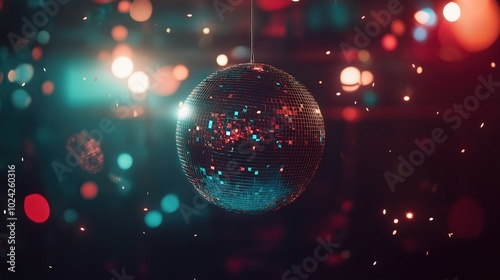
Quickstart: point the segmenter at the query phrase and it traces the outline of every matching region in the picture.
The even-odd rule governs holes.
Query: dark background
[[[371,19],[369,11],[385,9],[388,1],[303,1],[278,6],[282,1],[257,1],[255,43],[256,60],[284,70],[303,82],[317,100],[325,119],[327,144],[323,161],[310,187],[293,203],[277,212],[251,216],[229,213],[210,205],[201,209],[186,220],[181,212],[197,198],[180,168],[175,145],[175,128],[178,105],[204,77],[221,68],[215,59],[218,54],[227,53],[230,65],[249,61],[230,57],[230,51],[237,46],[249,46],[250,1],[245,1],[225,13],[221,22],[211,1],[152,1],[154,9],[149,21],[139,23],[116,10],[117,1],[68,1],[43,29],[50,32],[50,41],[43,45],[33,39],[16,54],[7,38],[8,32],[22,33],[22,16],[30,19],[40,8],[37,1],[0,1],[0,73],[0,171],[6,182],[7,164],[16,164],[17,182],[16,273],[8,273],[3,250],[0,279],[110,279],[123,268],[138,279],[281,279],[284,272],[313,254],[319,236],[324,239],[329,235],[342,246],[311,274],[308,279],[498,279],[499,237],[500,104],[499,87],[454,131],[441,114],[474,93],[480,75],[499,81],[498,67],[491,67],[491,62],[500,63],[499,40],[480,52],[470,53],[461,49],[462,58],[447,62],[438,56],[441,41],[435,29],[429,29],[429,38],[421,44],[415,41],[410,31],[417,25],[412,15],[422,7],[433,7],[438,15],[438,26],[444,22],[442,14],[443,1],[400,1],[404,11],[393,17],[405,22],[407,29],[394,51],[387,51],[380,45],[383,35],[392,32],[387,26],[364,48],[372,54],[370,61],[346,60],[339,46],[343,41],[353,45],[354,27],[363,28]],[[99,51],[110,53],[117,44],[111,37],[111,28],[118,24],[127,26],[129,34],[125,42],[133,48],[137,70],[164,65],[184,64],[189,70],[189,76],[172,96],[158,96],[152,90],[145,101],[131,103],[144,111],[137,118],[118,118],[111,109],[113,101],[129,94],[125,80],[118,80],[110,74],[111,58],[98,59]],[[96,130],[102,118],[110,118],[117,129],[105,135],[100,143],[104,158],[103,171],[91,175],[77,166],[59,181],[52,167],[54,161],[65,163],[67,137],[84,130]],[[399,154],[406,158],[416,147],[413,140],[429,138],[434,128],[443,128],[448,137],[404,183],[398,183],[392,193],[384,177],[386,171],[397,172]],[[35,70],[33,78],[24,87],[32,98],[31,105],[22,111],[11,104],[11,93],[21,85],[7,81],[7,73],[21,63],[30,63]],[[349,65],[373,72],[375,84],[350,93],[341,89],[340,72]],[[50,206],[50,218],[41,224],[30,221],[23,210],[23,197],[33,193],[43,194]],[[160,211],[160,201],[168,193],[177,194],[182,207],[171,214],[163,213],[163,223],[157,228],[148,228],[144,222],[145,208]],[[100,192],[94,200],[82,199],[79,187],[86,181],[95,181]],[[129,170],[119,170],[116,159],[123,151],[132,155],[134,162]],[[374,89],[379,99],[376,105],[363,104],[363,93]],[[63,212],[69,208],[75,209],[80,216],[75,223],[65,222]],[[41,86],[45,80],[52,80],[56,88],[51,95],[42,95]],[[349,122],[342,113],[349,107],[357,111],[357,118]],[[38,45],[44,51],[41,59],[34,61],[31,50]],[[126,193],[111,179],[118,176],[128,183]],[[475,207],[458,203],[465,197],[476,201]],[[5,187],[1,187],[2,211],[7,200]],[[212,30],[206,36],[200,31],[207,26]],[[411,64],[424,68],[418,75]],[[413,220],[405,218],[407,211],[414,214]],[[403,101],[404,95],[410,95],[410,102]]]

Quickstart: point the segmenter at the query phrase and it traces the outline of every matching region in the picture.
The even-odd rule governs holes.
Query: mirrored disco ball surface
[[[324,152],[325,138],[324,120],[318,105],[309,91],[291,75],[269,65],[248,63],[232,66],[214,73],[199,84],[188,97],[179,110],[176,132],[176,142],[179,158],[184,172],[188,179],[205,199],[214,204],[229,211],[250,214],[261,213],[276,210],[294,201],[306,188],[315,174]]]

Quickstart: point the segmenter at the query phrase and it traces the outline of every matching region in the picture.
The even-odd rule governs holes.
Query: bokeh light
[[[398,44],[398,42],[395,36],[391,34],[387,34],[385,35],[384,35],[381,41],[382,47],[387,51],[392,51],[396,49]]]
[[[280,10],[288,6],[291,2],[290,0],[271,0],[273,1],[265,0],[257,0],[256,3],[259,8],[265,11],[273,11]]]
[[[446,20],[450,22],[454,22],[458,20],[460,18],[461,14],[461,9],[459,5],[457,3],[453,2],[450,2],[446,4],[443,9],[443,15]]]
[[[413,33],[413,37],[416,41],[421,42],[425,41],[427,39],[428,33],[426,29],[424,27],[420,26],[415,28]]]
[[[63,213],[63,218],[65,222],[69,223],[73,223],[77,221],[79,217],[78,213],[76,210],[69,208],[71,209],[66,209]]]
[[[362,71],[360,81],[361,79],[361,85],[366,86],[371,85],[374,81],[374,75],[369,71]]]
[[[153,7],[151,2],[148,0],[134,0],[131,4],[129,8],[129,12],[132,19],[138,22],[143,22],[148,20],[151,16],[153,11]]]
[[[180,202],[178,198],[175,194],[169,194],[165,196],[164,196],[162,200],[161,201],[161,207],[164,212],[168,213],[172,213],[176,211],[179,207]]]
[[[131,75],[130,76],[128,80],[128,86],[130,90],[134,93],[145,93],[149,88],[149,78],[144,72],[140,71],[139,71],[137,72],[136,72]]]
[[[370,60],[370,55],[369,51],[363,49],[358,52],[358,59],[363,62],[366,62]]]
[[[172,68],[168,66],[164,66],[159,69],[155,72],[154,78],[155,82],[154,89],[157,94],[161,96],[168,96],[174,94],[180,86],[180,81],[174,77]]]
[[[50,33],[44,29],[37,34],[37,40],[39,44],[45,45],[49,43],[50,39]]]
[[[147,226],[151,228],[156,228],[160,226],[163,220],[162,214],[158,211],[151,211],[147,213],[144,218],[144,221]]]
[[[32,57],[34,61],[36,61],[40,60],[43,54],[43,51],[41,47],[39,46],[37,46],[32,49]]]
[[[129,1],[123,0],[119,2],[118,1],[117,9],[119,12],[125,14],[125,13],[129,13],[130,9],[130,7],[131,3]]]
[[[172,71],[173,75],[177,80],[182,81],[186,80],[187,79],[189,75],[189,71],[187,67],[185,65],[179,64],[174,67]]]
[[[25,63],[17,66],[15,70],[15,74],[14,79],[18,84],[27,83],[32,79],[34,74],[34,70],[32,65],[27,63]]]
[[[367,106],[371,106],[376,105],[378,101],[378,97],[376,92],[372,91],[368,91],[364,93],[362,97],[363,101],[363,103]]]
[[[94,199],[97,196],[98,192],[98,186],[95,182],[91,181],[87,181],[81,185],[80,192],[81,196],[85,199],[90,200]]]
[[[340,80],[343,86],[344,85],[349,86],[358,85],[360,84],[361,76],[360,70],[355,67],[351,66],[342,70],[340,76]]]
[[[206,27],[204,29],[203,27],[203,31],[202,29],[203,34],[209,34],[210,32],[210,28]]]
[[[391,24],[391,31],[394,35],[399,37],[403,35],[404,34],[406,30],[406,26],[402,20],[398,19],[395,19]]]
[[[125,57],[129,58],[132,57],[133,53],[132,49],[129,45],[122,43],[120,43],[113,49],[112,54],[112,58],[117,59],[115,58],[121,57]]]
[[[235,46],[231,51],[231,56],[235,59],[239,60],[246,59],[250,57],[250,49],[246,46]]]
[[[499,5],[496,1],[486,0],[471,1],[467,0],[456,0],[462,9],[461,10],[460,20],[458,20],[451,25],[452,32],[456,40],[462,48],[470,52],[478,52],[486,49],[494,44],[498,37],[500,32],[500,10]]]
[[[26,196],[24,202],[24,210],[28,218],[32,221],[36,223],[43,223],[49,218],[50,214],[50,208],[48,203],[46,199],[42,195],[38,194],[31,194]]]
[[[45,95],[51,95],[53,93],[54,89],[54,83],[51,81],[44,81],[42,84],[42,93]]]
[[[355,121],[359,118],[359,114],[357,109],[352,107],[347,107],[342,110],[342,115],[343,119],[349,122],[351,122]]]
[[[26,109],[30,105],[32,100],[30,94],[29,96],[28,92],[23,89],[16,89],[13,93],[11,97],[11,101],[14,107],[18,108],[19,109]]]
[[[424,24],[425,25],[430,27],[436,25],[437,21],[438,18],[436,14],[432,8],[427,7],[420,10],[424,13],[428,15],[428,18]]]
[[[133,159],[131,155],[126,153],[123,153],[118,156],[117,161],[118,166],[123,170],[127,170],[130,169],[133,164]]]
[[[414,19],[420,24],[427,24],[430,19],[430,15],[425,11],[423,10],[418,10],[414,15]]]
[[[455,201],[451,207],[448,213],[447,221],[449,230],[454,233],[458,237],[467,239],[472,238],[476,238],[480,236],[483,231],[484,226],[485,222],[485,218],[484,211],[481,205],[477,200],[473,198],[468,196],[464,196]]]
[[[221,54],[217,56],[216,61],[219,66],[226,66],[228,63],[228,58],[225,54]]]
[[[112,72],[117,78],[122,79],[127,78],[132,72],[134,67],[133,63],[130,58],[121,56],[115,59],[112,64]]]
[[[121,25],[117,25],[112,28],[111,33],[112,38],[117,41],[122,41],[126,39],[128,35],[128,30],[125,26]]]

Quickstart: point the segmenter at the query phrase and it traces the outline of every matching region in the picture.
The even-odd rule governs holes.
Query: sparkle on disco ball
[[[200,83],[189,96],[179,111],[176,134],[176,145],[183,170],[188,179],[206,200],[228,211],[251,214],[276,210],[294,201],[306,188],[315,174],[323,155],[325,140],[325,131],[323,118],[315,99],[305,87],[291,75],[269,65],[248,63],[228,67],[213,74]]]

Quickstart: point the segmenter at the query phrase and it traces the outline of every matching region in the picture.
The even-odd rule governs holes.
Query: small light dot
[[[166,32],[169,33],[171,32],[171,29],[170,28],[166,28]]]
[[[326,55],[330,55],[331,53],[331,51],[326,51]]]
[[[187,13],[187,17],[192,17],[193,15],[189,13],[188,15]]]
[[[21,157],[21,161],[24,161],[24,159],[25,158]]]
[[[81,231],[85,231],[85,228],[81,227],[80,229]]]
[[[393,230],[392,234],[393,236],[397,234],[397,230]]]
[[[392,151],[393,150],[389,149],[389,153],[392,153]]]
[[[398,219],[394,219],[393,223],[394,221],[394,224],[396,224],[400,221]]]
[[[210,33],[210,29],[207,27],[206,26],[203,30],[203,34],[209,34]]]
[[[46,72],[46,68],[43,68],[43,71]]]
[[[337,96],[341,96],[341,92],[337,92],[336,95]]]
[[[430,216],[429,221],[433,221],[434,219],[435,218],[431,217]]]
[[[146,208],[142,209],[146,212],[148,211],[148,208]]]
[[[368,110],[369,112],[369,108],[365,108],[367,112]]]
[[[412,64],[412,67],[415,68],[415,64]]]
[[[123,191],[125,188],[124,186],[121,187]]]
[[[51,269],[52,269],[52,266],[51,265],[47,266]]]
[[[416,70],[417,74],[421,74],[423,72],[423,68],[420,66],[418,66]]]
[[[363,19],[365,18],[365,15],[364,15],[360,18]]]
[[[448,233],[448,236],[451,238],[453,235],[453,233]]]
[[[27,84],[24,82],[20,85],[23,87]]]
[[[195,234],[194,233],[194,237],[197,237],[199,235]]]
[[[355,106],[357,103],[357,101],[354,101]]]
[[[439,115],[439,111],[437,111],[436,114]]]
[[[87,16],[83,17],[84,22],[86,19],[87,21]]]
[[[377,263],[377,261],[374,261],[373,264],[374,267]]]
[[[410,97],[408,96],[404,96],[403,99],[405,101],[409,101],[410,99]]]
[[[383,209],[382,211],[383,215],[386,215],[387,212],[386,209]]]
[[[465,151],[467,150],[463,149],[461,151],[462,154],[466,152]]]
[[[406,218],[408,219],[412,219],[413,217],[413,213],[409,212],[407,213],[406,214]]]
[[[317,83],[322,84],[323,82],[321,80]]]
[[[485,122],[481,123],[480,128],[483,128],[484,127],[484,123]]]
[[[86,77],[83,77],[83,80],[86,81]]]
[[[491,62],[491,68],[495,68],[496,67],[496,63],[495,62]]]

